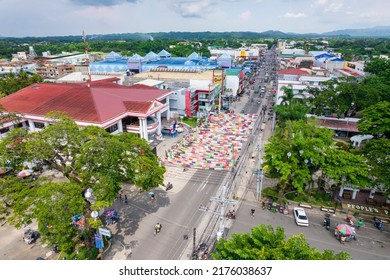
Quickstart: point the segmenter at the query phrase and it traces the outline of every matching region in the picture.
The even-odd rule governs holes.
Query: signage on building
[[[352,204],[347,203],[347,208],[350,209],[358,210],[373,213],[384,213],[386,215],[390,215],[390,212],[388,210],[384,209],[380,209],[373,207],[368,206],[364,206]]]
[[[218,76],[214,76],[213,78],[213,82],[214,86],[216,84],[222,84],[223,77],[220,75],[216,75]]]
[[[242,57],[247,57],[246,51],[245,50],[241,50],[240,55]]]
[[[356,65],[351,63],[347,63],[347,67],[352,68],[350,69],[355,69],[356,67]]]

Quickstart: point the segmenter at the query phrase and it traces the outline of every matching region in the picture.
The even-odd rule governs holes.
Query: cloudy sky
[[[0,0],[0,36],[10,36],[19,37],[30,36],[81,35],[83,30],[88,34],[129,33],[140,32],[144,33],[153,32],[186,31],[194,32],[199,31],[247,31],[262,32],[268,30],[305,33],[314,32],[318,33],[349,28],[365,28],[377,26],[390,25],[390,1],[386,0]]]

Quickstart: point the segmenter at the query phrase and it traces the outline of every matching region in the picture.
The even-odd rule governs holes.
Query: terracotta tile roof
[[[357,127],[357,122],[348,121],[344,120],[337,120],[339,119],[331,120],[327,119],[327,120],[322,119],[318,119],[317,122],[318,125],[329,128],[330,129],[343,131],[354,132],[359,132],[358,128]]]
[[[150,108],[154,101],[166,95],[171,90],[162,90],[144,85],[140,85],[128,87],[112,83],[110,78],[108,80],[76,84],[54,84],[42,83],[34,84],[8,96],[0,99],[0,103],[7,111],[38,116],[43,116],[52,111],[61,111],[66,112],[69,116],[78,121],[97,123],[103,123],[109,120],[127,112],[146,113],[145,108]]]
[[[137,113],[142,113],[144,114],[148,112],[152,104],[153,103],[149,102],[128,101],[123,103],[127,111]]]
[[[293,68],[289,68],[287,69],[283,69],[278,71],[278,74],[281,75],[296,75],[299,76],[306,75],[310,74],[306,71],[299,69]]]

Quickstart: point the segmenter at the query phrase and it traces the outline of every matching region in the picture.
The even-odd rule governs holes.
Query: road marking
[[[202,191],[203,191],[203,190],[206,186],[208,184],[208,180],[211,175],[211,172],[207,177],[205,181],[203,181],[201,185],[199,187],[197,191],[197,192]]]

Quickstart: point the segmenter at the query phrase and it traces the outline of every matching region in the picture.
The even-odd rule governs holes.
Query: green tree
[[[221,238],[216,244],[215,252],[211,254],[214,260],[346,260],[350,258],[348,252],[341,252],[336,254],[330,250],[326,250],[323,252],[318,251],[318,249],[310,247],[303,234],[292,236],[286,240],[286,236],[282,227],[277,227],[275,231],[271,225],[260,225],[251,230],[251,233],[247,233],[233,234],[230,239]]]
[[[357,107],[358,101],[356,95],[359,86],[355,79],[351,78],[337,81],[331,80],[324,82],[320,89],[316,88],[311,88],[308,90],[312,95],[311,101],[313,113],[317,115],[335,115],[338,117],[349,117],[355,115]]]
[[[364,143],[362,148],[358,153],[368,160],[369,172],[370,176],[373,180],[373,185],[378,186],[383,186],[386,191],[390,193],[390,139],[386,138],[381,138],[377,139],[373,139]]]
[[[331,148],[326,150],[324,160],[320,168],[323,172],[325,180],[331,180],[335,181],[338,186],[345,184],[349,184],[355,187],[363,188],[369,185],[370,181],[369,176],[369,167],[364,157],[361,156],[342,149]]]
[[[11,73],[6,76],[5,78],[0,79],[0,92],[4,95],[8,95],[26,87],[34,83],[38,82],[42,82],[43,80],[40,76],[36,74],[30,75],[25,72],[26,71],[21,70],[18,74]]]
[[[388,79],[390,79],[390,61],[387,59],[374,59],[366,64],[364,68],[365,71],[375,75],[386,77]]]
[[[57,244],[61,250],[71,253],[79,242],[89,249],[93,249],[93,231],[102,224],[90,216],[92,210],[99,210],[112,204],[119,191],[122,182],[128,182],[139,186],[141,190],[146,191],[163,183],[164,167],[159,166],[157,157],[152,152],[147,142],[134,134],[126,133],[115,135],[110,134],[103,129],[93,126],[84,128],[78,127],[74,121],[57,113],[46,116],[53,119],[53,124],[38,132],[26,133],[21,129],[13,129],[3,140],[0,145],[0,162],[9,165],[15,170],[22,170],[26,162],[36,163],[35,170],[40,173],[45,168],[61,171],[70,182],[58,184],[49,181],[41,176],[35,181],[14,179],[14,174],[0,179],[0,194],[2,219],[8,218],[11,224],[19,227],[27,221],[37,220],[43,238],[51,244]],[[82,230],[71,229],[69,225],[72,220],[72,215],[81,214],[85,219]],[[93,192],[93,201],[84,199],[84,194],[90,188]],[[69,230],[69,238],[63,236]]]
[[[326,128],[317,128],[315,119],[311,119],[307,121],[287,121],[283,128],[277,128],[274,135],[269,140],[269,144],[265,145],[265,167],[270,177],[280,179],[278,186],[279,188],[279,197],[282,197],[284,192],[290,190],[296,190],[301,193],[304,193],[307,184],[311,182],[312,175],[317,171],[324,161],[324,153],[333,143],[332,139],[333,131]]]
[[[306,99],[304,95],[300,93],[295,95],[291,86],[289,87],[283,87],[284,95],[280,96],[281,103],[275,107],[275,112],[277,113],[277,117],[279,121],[279,125],[283,126],[287,120],[302,120],[306,119],[306,114],[310,112],[310,107],[306,103]]]
[[[390,102],[384,101],[376,104],[365,109],[360,112],[363,116],[358,123],[358,128],[362,133],[375,135],[376,137],[383,135],[387,138],[390,138]]]

